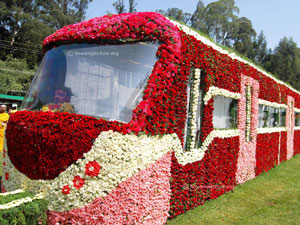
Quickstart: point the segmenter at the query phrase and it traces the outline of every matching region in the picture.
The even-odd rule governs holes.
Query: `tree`
[[[270,58],[268,62],[265,63],[266,68],[271,72],[276,75],[278,76],[278,78],[285,82],[287,82],[299,90],[300,88],[300,49],[296,47],[298,45],[294,42],[292,38],[288,39],[289,38],[285,37],[284,38],[280,40],[279,44],[275,49],[273,54]]]
[[[208,34],[205,17],[206,9],[204,4],[202,0],[199,0],[199,3],[198,1],[196,9],[195,11],[191,17],[191,26],[194,28],[199,30],[204,33]]]
[[[32,63],[31,67],[35,66],[37,59],[42,57],[41,47],[42,39],[49,34],[54,31],[46,25],[38,17],[38,1],[34,2],[30,1],[18,0],[4,0],[0,5],[0,57],[4,60],[7,54],[12,54],[16,57],[22,58],[26,58]]]
[[[92,2],[92,0],[76,0],[75,2],[74,0],[73,6],[76,10],[77,8],[76,19],[78,22],[82,21],[86,19],[86,17],[85,17],[88,6],[88,4]]]
[[[0,80],[1,78],[0,87],[0,93],[4,94],[11,90],[23,92],[25,93],[29,88],[34,74],[34,70],[29,70],[28,66],[25,59],[18,59],[14,58],[10,55],[8,55],[5,61],[0,60]]]
[[[124,6],[124,1],[122,0],[118,0],[118,1],[113,3],[113,7],[114,6],[116,11],[118,14],[126,12],[125,5]]]
[[[137,4],[135,1],[136,0],[129,0],[129,13],[136,12],[136,8]]]
[[[165,12],[165,10],[158,9],[160,10],[156,10],[156,12],[160,13],[168,17],[171,17],[175,19],[176,20],[181,21],[187,24],[189,24],[189,23],[191,19],[191,14],[187,13],[184,13],[181,9],[175,8],[168,8]]]
[[[233,45],[234,49],[241,54],[252,57],[254,49],[253,44],[254,40],[255,42],[256,32],[252,26],[252,25],[251,21],[247,18],[245,17],[241,17],[236,20],[236,29],[233,35],[234,44]]]
[[[30,0],[32,1],[24,0],[5,0],[0,2],[0,59],[5,59],[6,55],[11,54],[15,57],[22,58],[26,58],[31,68],[33,68],[42,57],[42,51],[41,51],[43,39],[56,30],[66,25],[78,22],[85,18],[85,14],[88,4],[91,0]]]
[[[259,35],[258,35],[256,39],[253,43],[253,51],[252,55],[248,56],[250,58],[256,62],[258,64],[262,65],[266,59],[269,53],[268,52],[267,46],[267,42],[265,37],[263,33],[263,31],[261,31]]]
[[[224,45],[231,46],[231,42],[233,38],[236,29],[237,23],[236,24],[237,16],[234,14],[239,12],[239,8],[235,4],[235,0],[220,0],[215,2],[208,4],[205,10],[205,20],[206,28],[211,37],[214,38],[217,43]]]

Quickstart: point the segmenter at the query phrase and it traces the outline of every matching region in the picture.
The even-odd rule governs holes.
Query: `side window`
[[[295,126],[298,126],[299,128],[300,124],[300,112],[295,112]]]
[[[279,127],[280,114],[279,113],[279,108],[273,108],[272,106],[271,111],[271,117],[269,123],[271,128],[272,127]]]
[[[201,86],[202,82],[201,81],[201,73],[200,69],[196,69],[192,68],[191,71],[187,89],[188,97],[187,117],[185,129],[185,139],[184,146],[185,150],[188,150],[193,148],[197,148],[200,140],[201,130],[201,123],[203,103],[203,92]]]
[[[258,124],[258,128],[273,127],[279,127],[280,125],[280,108],[277,108],[264,105],[259,105],[259,111]]]
[[[218,95],[214,98],[213,122],[214,128],[221,129],[232,129],[237,128],[237,116],[238,100],[231,98]]]
[[[280,108],[280,127],[285,127],[286,125],[286,109],[284,108]]]

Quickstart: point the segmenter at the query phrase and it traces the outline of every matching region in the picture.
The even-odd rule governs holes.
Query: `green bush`
[[[27,197],[33,197],[33,194],[32,194],[28,192],[20,192],[22,193],[13,194],[5,196],[0,196],[0,205],[3,205],[15,200]]]
[[[46,200],[36,199],[38,200],[32,200],[34,201],[28,203],[24,203],[18,206],[12,208],[0,210],[0,224],[3,225],[30,225],[43,224],[47,224],[47,216],[46,212],[48,208],[48,204]],[[5,197],[6,198],[9,196],[1,196],[1,199]],[[24,196],[24,193],[20,194]]]

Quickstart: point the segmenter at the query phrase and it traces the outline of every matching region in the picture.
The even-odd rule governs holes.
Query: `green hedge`
[[[48,204],[46,200],[41,199],[37,199],[30,202],[21,204],[21,205],[12,208],[6,209],[0,209],[0,224],[3,225],[26,225],[47,224],[47,216],[46,212],[48,208]],[[0,197],[3,203],[8,201],[8,199],[15,200],[19,197],[28,196],[32,196],[28,193],[21,193],[19,194],[12,195],[6,196],[2,196]]]
[[[20,192],[22,193],[13,194],[5,196],[0,196],[0,205],[3,205],[15,200],[27,197],[33,197],[34,195],[30,193],[26,192]]]

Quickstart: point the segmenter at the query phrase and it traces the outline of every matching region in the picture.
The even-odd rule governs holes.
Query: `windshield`
[[[34,79],[30,89],[21,107],[28,110],[35,110],[59,112],[69,112],[99,117],[110,120],[116,120],[126,122],[131,120],[133,110],[141,100],[148,78],[152,71],[153,66],[156,60],[156,52],[159,45],[156,43],[137,42],[118,45],[76,44],[61,46],[48,51],[45,56]]]

